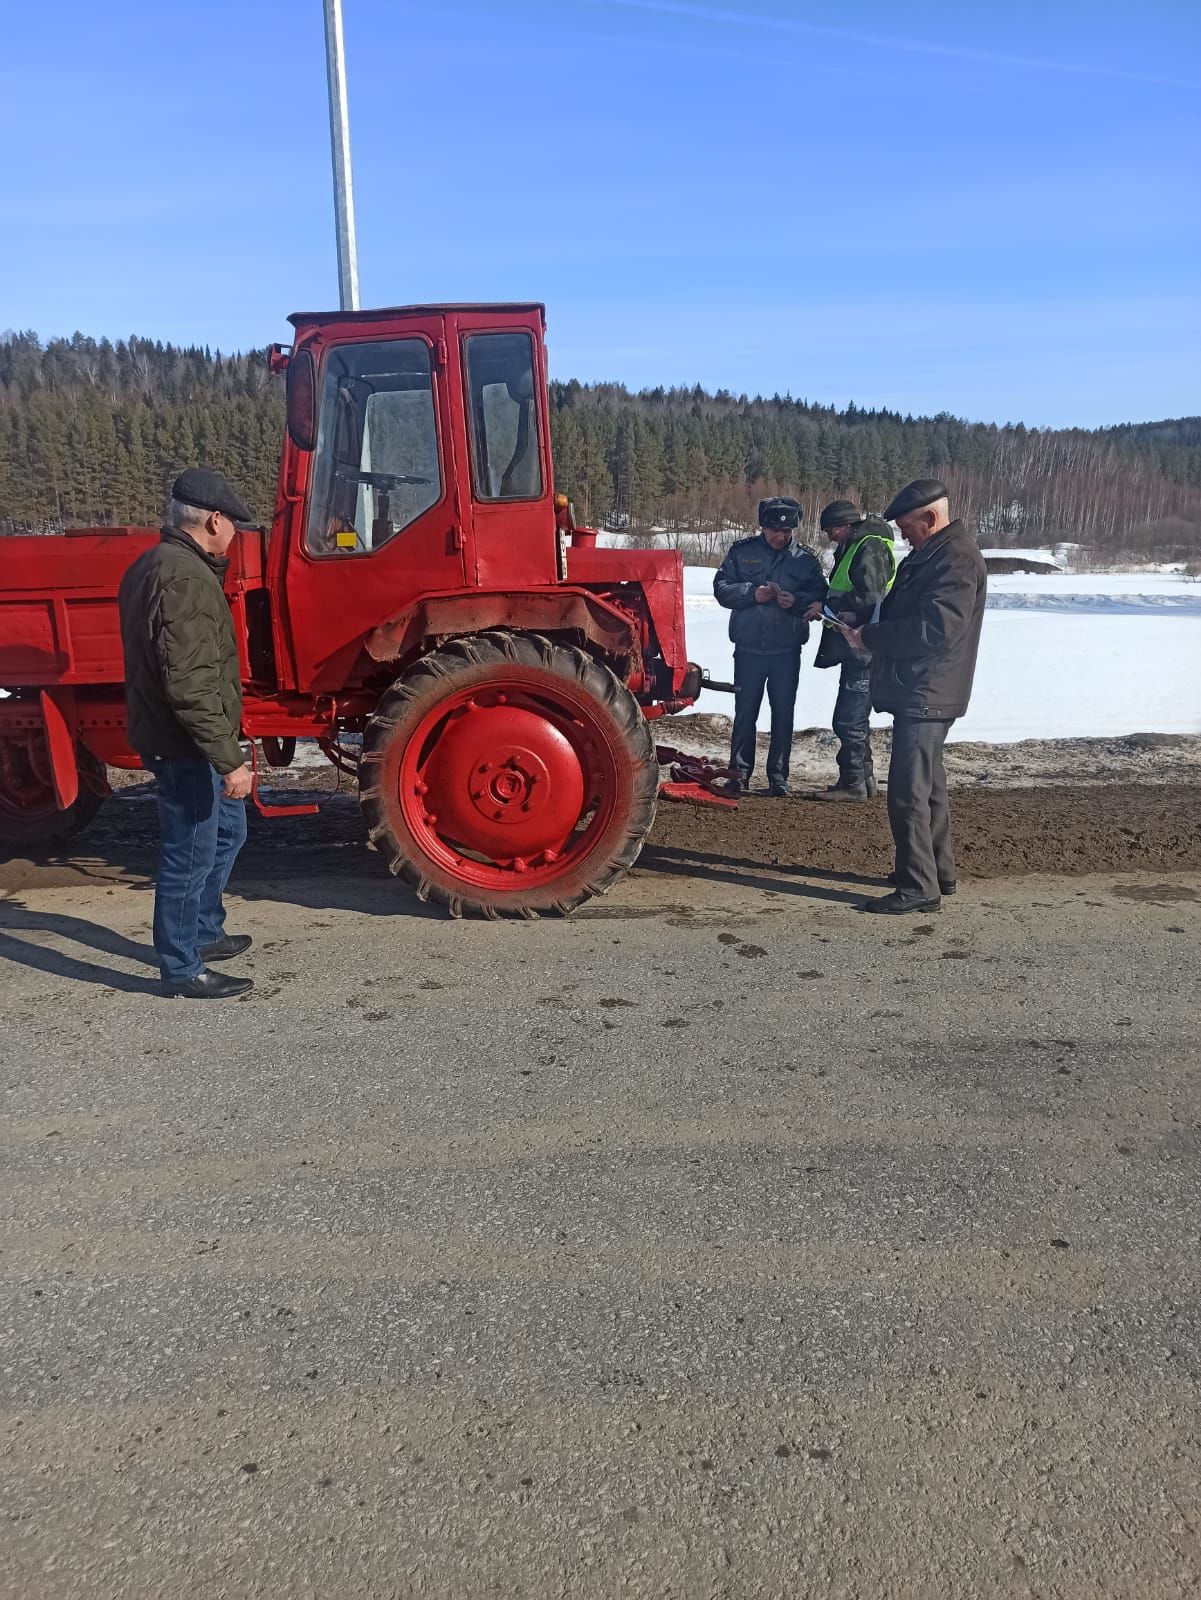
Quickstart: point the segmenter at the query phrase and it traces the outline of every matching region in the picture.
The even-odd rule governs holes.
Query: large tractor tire
[[[654,818],[659,772],[651,732],[633,695],[613,674],[582,651],[536,635],[495,631],[450,641],[409,668],[385,695],[365,729],[359,792],[372,843],[420,897],[446,904],[452,915],[568,913],[589,897],[612,888],[636,859]]]
[[[22,851],[52,849],[70,840],[92,821],[108,792],[105,766],[85,749],[77,746],[79,789],[75,803],[63,810],[59,810],[44,753],[32,751],[27,743],[4,739],[0,744],[0,855],[10,856]]]

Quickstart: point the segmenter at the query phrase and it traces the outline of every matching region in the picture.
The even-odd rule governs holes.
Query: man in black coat
[[[841,630],[852,648],[870,650],[872,706],[895,717],[888,783],[888,814],[895,847],[894,892],[866,903],[864,910],[887,914],[934,911],[956,887],[943,749],[952,722],[967,710],[986,600],[986,566],[975,540],[963,523],[950,518],[947,488],[936,479],[915,480],[897,494],[885,512],[911,546],[876,623]]]
[[[836,551],[826,604],[843,622],[858,627],[874,619],[895,578],[896,565],[891,528],[881,518],[868,516],[848,500],[836,500],[822,509],[820,527]],[[877,794],[870,740],[870,658],[865,651],[852,651],[843,634],[826,619],[814,664],[819,669],[838,667],[841,675],[831,726],[839,741],[837,782],[812,798],[828,801],[862,801]],[[805,615],[810,622],[821,620],[824,607],[815,603]]]
[[[760,534],[734,544],[714,578],[714,594],[720,604],[732,612],[728,634],[734,645],[735,710],[730,765],[738,772],[741,788],[747,789],[756,761],[756,723],[766,687],[771,709],[771,731],[767,768],[769,793],[776,798],[786,795],[802,648],[810,633],[805,611],[825,598],[827,586],[814,553],[791,544],[800,520],[800,505],[790,497],[777,497],[759,501]]]

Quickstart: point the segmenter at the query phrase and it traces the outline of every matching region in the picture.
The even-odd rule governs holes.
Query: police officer
[[[826,603],[845,623],[857,626],[872,620],[894,581],[896,566],[891,530],[883,520],[867,516],[848,500],[837,500],[826,506],[820,517],[820,527],[837,552]],[[832,720],[833,730],[840,742],[837,758],[839,781],[812,797],[820,800],[859,801],[877,793],[870,742],[870,658],[866,652],[851,650],[843,634],[826,621],[814,665],[818,668],[840,667],[840,683]],[[822,607],[814,604],[806,615],[810,622],[821,619]]]
[[[986,600],[987,569],[975,539],[963,523],[950,517],[948,489],[939,480],[914,480],[898,493],[885,511],[911,546],[876,622],[842,630],[851,648],[870,650],[872,706],[894,716],[888,784],[888,814],[895,847],[894,892],[865,904],[866,911],[888,914],[935,911],[956,886],[943,748],[953,721],[967,711]]]
[[[791,543],[801,515],[799,503],[789,496],[760,500],[758,514],[760,533],[733,545],[713,580],[717,602],[732,611],[728,634],[734,645],[735,711],[730,761],[744,790],[748,787],[756,761],[756,723],[766,687],[771,709],[771,730],[767,769],[769,792],[774,798],[786,795],[802,648],[809,635],[806,613],[825,598],[827,585],[814,553]]]

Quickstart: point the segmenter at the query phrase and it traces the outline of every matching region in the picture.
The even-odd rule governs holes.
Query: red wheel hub
[[[563,731],[537,712],[509,704],[484,705],[474,699],[453,716],[436,743],[422,774],[427,818],[443,838],[458,840],[463,846],[494,858],[525,857],[560,848],[580,817],[586,785],[579,755]]]
[[[582,687],[516,666],[502,678],[450,693],[410,732],[399,755],[390,803],[397,804],[406,828],[430,858],[466,885],[494,891],[554,882],[587,855],[610,820],[623,786],[618,767],[620,742],[595,701]]]

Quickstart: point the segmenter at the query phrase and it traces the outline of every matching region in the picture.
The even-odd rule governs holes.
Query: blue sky
[[[554,375],[645,384],[682,382],[1038,425],[1095,425],[1201,411],[1201,6],[1194,3],[993,3],[742,0],[448,0],[436,5],[344,0],[363,304],[518,298],[546,301]],[[0,327],[154,337],[235,349],[287,338],[286,313],[337,304],[320,0],[109,0],[109,4],[0,1],[0,134],[7,154],[0,183]]]

